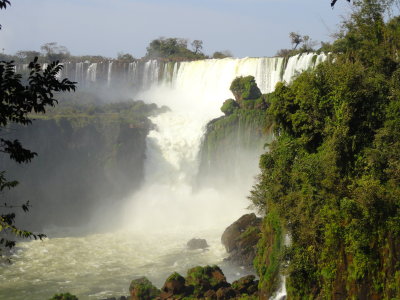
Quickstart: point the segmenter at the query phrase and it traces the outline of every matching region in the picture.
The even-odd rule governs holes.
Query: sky
[[[40,46],[49,42],[55,42],[68,48],[72,55],[100,55],[112,58],[119,53],[129,53],[138,58],[145,55],[148,44],[153,40],[160,37],[173,37],[186,38],[190,41],[197,39],[203,41],[203,53],[210,54],[216,51],[228,50],[236,57],[250,57],[273,56],[280,48],[290,48],[289,32],[298,32],[303,35],[308,35],[317,42],[331,40],[331,35],[337,31],[342,17],[348,14],[350,7],[346,0],[338,1],[334,9],[330,8],[330,0],[11,0],[11,6],[0,12],[0,23],[3,27],[0,33],[0,50],[7,54],[13,54],[20,50],[33,50],[40,51]]]

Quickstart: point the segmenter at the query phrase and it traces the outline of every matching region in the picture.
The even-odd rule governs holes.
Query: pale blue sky
[[[330,9],[330,0],[11,0],[12,6],[5,10],[0,11],[0,24],[4,25],[0,33],[0,49],[5,48],[5,53],[12,54],[19,50],[40,50],[40,46],[47,42],[56,42],[67,47],[73,55],[102,55],[114,58],[118,52],[128,52],[137,57],[143,56],[150,41],[161,36],[187,38],[191,40],[200,39],[204,41],[204,52],[210,54],[218,50],[230,50],[236,57],[255,56],[273,56],[279,48],[290,48],[288,35],[289,31],[297,31],[302,34],[307,34],[315,41],[330,41],[330,35],[338,29],[337,25],[349,9],[349,4],[343,0],[338,2],[334,10]]]

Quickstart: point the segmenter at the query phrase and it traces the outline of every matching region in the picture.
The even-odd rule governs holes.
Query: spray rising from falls
[[[143,84],[147,90],[141,92],[137,97],[162,105],[166,105],[172,110],[151,119],[155,126],[148,136],[145,186],[134,195],[125,211],[129,212],[127,225],[131,228],[164,229],[173,228],[177,231],[207,229],[214,228],[219,233],[234,220],[244,213],[248,205],[246,197],[252,184],[245,181],[231,182],[216,189],[204,187],[194,193],[193,188],[199,168],[199,150],[207,122],[221,115],[220,108],[224,100],[232,97],[229,87],[233,79],[239,76],[253,75],[258,85],[263,93],[271,92],[278,81],[290,81],[294,75],[314,65],[326,57],[309,54],[293,57],[288,60],[281,58],[255,58],[212,60],[205,60],[162,65],[155,61],[147,62],[145,66],[146,74]],[[253,178],[257,173],[258,155],[262,149],[254,149],[252,160],[254,167],[248,174],[241,174],[245,178]]]

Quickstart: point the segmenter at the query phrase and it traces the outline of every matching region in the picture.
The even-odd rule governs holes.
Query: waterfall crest
[[[290,82],[295,74],[313,66],[326,59],[326,54],[305,53],[288,58],[276,57],[210,59],[187,62],[168,62],[156,60],[144,61],[124,62],[113,60],[98,62],[63,62],[64,69],[61,72],[60,77],[69,79],[77,82],[79,87],[104,86],[113,87],[128,86],[132,87],[135,91],[142,91],[151,88],[155,85],[185,85],[190,79],[186,74],[198,74],[196,79],[201,81],[208,78],[199,76],[213,75],[207,79],[212,80],[216,84],[224,82],[227,77],[231,79],[237,76],[252,75],[256,78],[257,84],[263,93],[267,93],[273,91],[275,84],[279,81],[283,81]],[[17,72],[25,72],[27,69],[27,64],[16,65]],[[45,68],[47,64],[42,65]]]

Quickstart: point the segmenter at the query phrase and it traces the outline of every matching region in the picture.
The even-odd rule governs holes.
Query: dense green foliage
[[[260,286],[264,295],[270,295],[275,287],[270,283],[272,274],[276,274],[276,260],[289,260],[287,286],[289,299],[396,299],[400,297],[400,201],[400,144],[400,63],[398,54],[400,49],[400,17],[395,17],[385,22],[384,16],[386,1],[365,0],[354,2],[355,10],[350,20],[346,21],[341,37],[333,44],[338,53],[311,71],[304,72],[290,85],[278,84],[272,97],[269,113],[274,116],[276,139],[270,146],[270,151],[261,157],[260,164],[262,171],[250,197],[254,204],[267,213],[263,236],[256,265],[260,276]],[[276,230],[282,225],[289,233],[292,241],[290,246],[282,251],[283,230]]]
[[[244,77],[240,76],[233,80],[231,84],[230,89],[233,94],[235,98],[239,103],[244,100],[254,100],[260,97],[261,97],[261,92],[257,85],[253,76],[248,76]]]
[[[150,59],[161,58],[175,60],[188,60],[202,59],[206,58],[204,54],[200,51],[202,47],[202,42],[197,40],[194,46],[194,51],[189,50],[187,47],[188,40],[179,38],[160,38],[152,41],[147,48],[147,52],[145,58]]]
[[[235,100],[231,99],[226,99],[221,107],[221,110],[224,114],[228,116],[234,113],[237,108],[238,110],[239,105]]]

